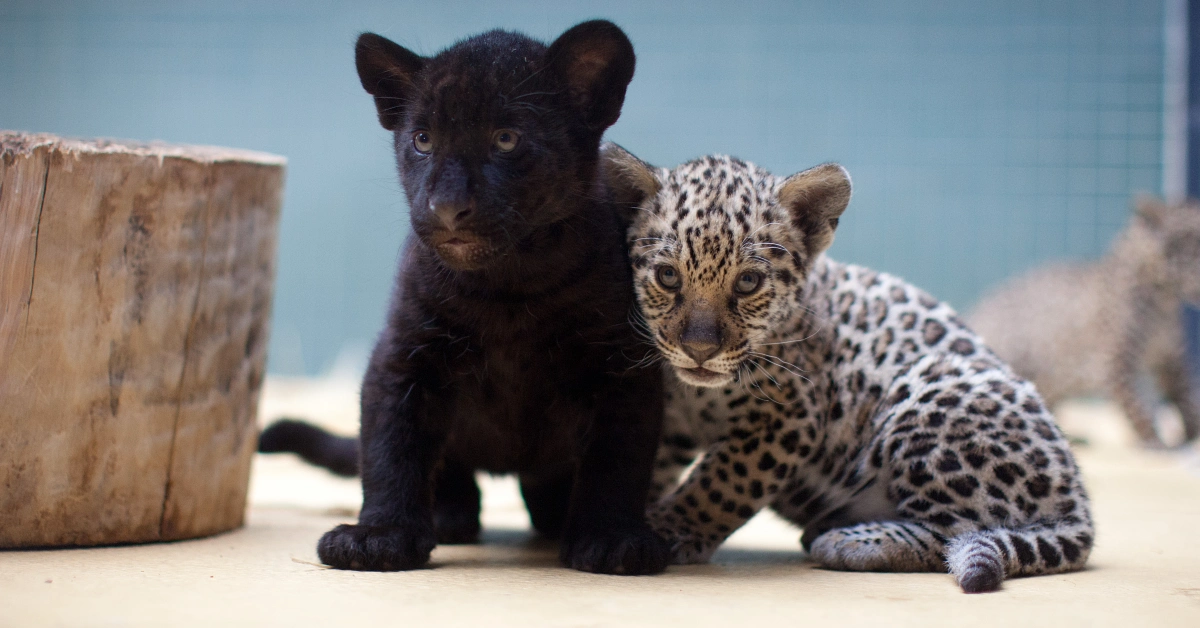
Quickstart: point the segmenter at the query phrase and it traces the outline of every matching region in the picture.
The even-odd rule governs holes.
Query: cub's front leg
[[[588,572],[635,575],[660,573],[669,563],[669,547],[647,524],[645,516],[646,497],[650,486],[652,466],[661,430],[663,400],[661,375],[657,369],[637,368],[613,379],[599,391],[597,412],[579,465],[561,545],[561,561],[569,567]]]
[[[668,386],[666,397],[663,429],[654,464],[651,488],[648,497],[648,504],[652,506],[678,485],[684,471],[701,452],[703,434],[699,433],[679,408],[672,408],[673,392]]]
[[[413,375],[413,365],[399,359],[399,352],[388,346],[386,336],[377,348],[364,380],[361,405],[361,458],[363,505],[357,525],[340,525],[324,535],[318,543],[318,555],[324,563],[336,568],[369,571],[392,571],[413,569],[426,564],[436,543],[431,491],[433,474],[446,436],[428,418],[426,385]]]
[[[729,536],[775,499],[795,470],[794,458],[800,433],[797,429],[774,430],[761,419],[756,426],[743,419],[733,422],[730,437],[711,446],[682,484],[651,507],[648,514],[652,527],[672,545],[672,562],[676,564],[705,563]]]

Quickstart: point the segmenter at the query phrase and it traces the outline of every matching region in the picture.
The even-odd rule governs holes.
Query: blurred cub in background
[[[1182,309],[1183,304],[1200,304],[1200,205],[1194,203],[1168,205],[1157,199],[1145,197],[1136,201],[1136,212],[1129,225],[1118,235],[1109,254],[1094,263],[1059,264],[1043,267],[1009,281],[985,295],[968,319],[969,325],[984,337],[988,344],[1022,376],[1033,381],[1050,406],[1071,397],[1087,395],[1107,396],[1118,403],[1144,445],[1163,446],[1153,418],[1159,398],[1154,389],[1180,412],[1186,442],[1200,437],[1200,396],[1186,362]]]

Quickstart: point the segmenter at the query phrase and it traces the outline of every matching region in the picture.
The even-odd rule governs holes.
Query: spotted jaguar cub
[[[1190,375],[1185,354],[1185,328],[1182,305],[1200,305],[1200,205],[1193,203],[1167,204],[1148,196],[1137,200],[1135,213],[1106,256],[1094,262],[1051,264],[1010,280],[987,293],[967,319],[987,340],[989,345],[1020,374],[1034,382],[1051,408],[1070,397],[1104,394],[1118,403],[1144,446],[1164,446],[1156,428],[1157,391],[1180,412],[1185,442],[1200,439],[1200,391]]]
[[[965,592],[996,590],[1006,576],[1048,574],[1082,568],[1092,547],[1093,529],[1086,492],[1068,445],[1032,385],[1014,375],[947,306],[898,278],[824,257],[852,191],[847,173],[839,165],[825,164],[782,180],[748,163],[722,156],[706,157],[670,170],[652,168],[613,144],[604,149],[607,175],[626,189],[626,203],[637,204],[629,234],[636,289],[647,333],[670,364],[668,419],[656,477],[657,490],[672,489],[649,508],[651,522],[672,544],[675,563],[704,562],[729,535],[766,506],[805,529],[800,542],[823,568],[871,571],[950,571]],[[678,486],[673,480],[698,453],[702,458]]]

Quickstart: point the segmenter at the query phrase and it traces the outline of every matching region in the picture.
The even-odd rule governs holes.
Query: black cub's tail
[[[337,475],[348,477],[358,476],[359,470],[359,443],[357,438],[336,436],[319,427],[302,421],[290,419],[281,419],[267,427],[260,435],[258,443],[258,453],[295,453],[307,462],[326,469]]]

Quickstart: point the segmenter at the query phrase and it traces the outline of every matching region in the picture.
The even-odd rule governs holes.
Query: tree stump
[[[255,417],[264,370],[285,159],[273,155],[221,148],[69,139],[0,131],[0,547],[73,546],[185,539],[230,530],[243,522],[250,464],[256,441]]]

